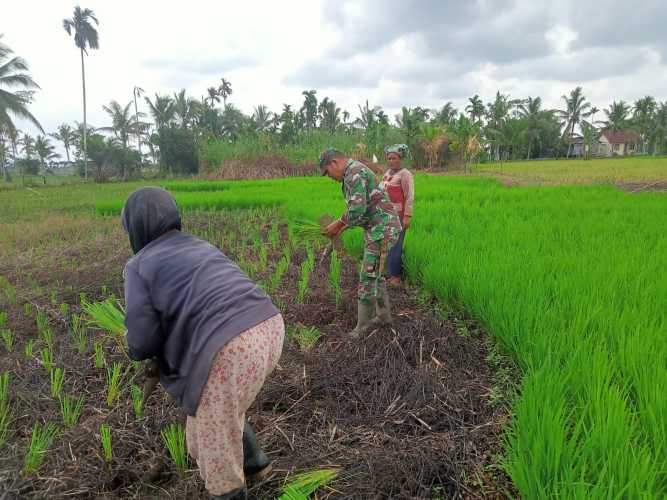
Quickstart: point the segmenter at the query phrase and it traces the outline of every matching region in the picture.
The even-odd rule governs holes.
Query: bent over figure
[[[137,360],[154,359],[159,367],[160,382],[175,401],[187,413],[186,434],[188,452],[196,460],[208,491],[214,498],[231,500],[247,498],[246,480],[264,476],[270,471],[270,462],[257,443],[253,430],[245,419],[246,412],[280,358],[284,335],[283,318],[272,302],[236,264],[208,242],[181,232],[181,218],[173,197],[164,188],[146,187],[133,192],[125,203],[121,218],[135,254],[124,268],[127,340],[130,358]]]
[[[383,273],[385,261],[389,251],[396,242],[401,229],[401,225],[394,208],[386,193],[380,186],[373,172],[361,162],[349,158],[338,150],[328,149],[321,154],[319,164],[321,174],[342,183],[342,192],[347,204],[347,210],[340,218],[327,226],[325,233],[330,237],[335,237],[349,227],[358,226],[364,228],[364,251],[358,288],[358,313],[356,326],[349,335],[355,338],[369,330],[373,325],[392,322],[389,298]]]

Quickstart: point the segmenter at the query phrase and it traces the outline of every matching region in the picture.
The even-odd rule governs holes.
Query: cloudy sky
[[[546,0],[307,0],[230,2],[209,0],[171,1],[86,0],[81,6],[92,9],[99,19],[100,49],[86,57],[89,122],[98,127],[110,124],[101,107],[113,99],[125,104],[131,100],[133,87],[140,86],[151,95],[187,89],[188,93],[201,98],[209,86],[218,85],[222,76],[232,82],[233,94],[229,100],[249,114],[257,103],[278,111],[284,102],[300,106],[304,89],[317,89],[318,97],[330,96],[344,109],[357,116],[357,105],[368,99],[371,106],[380,105],[392,115],[403,105],[436,108],[450,100],[461,110],[469,97],[477,93],[488,103],[497,90],[515,97],[541,96],[548,107],[560,107],[560,96],[580,84],[593,104],[603,110],[614,99],[632,101],[649,93],[660,100],[667,100],[667,28],[667,0],[550,1]],[[82,121],[80,58],[78,51],[62,27],[62,18],[71,17],[75,3],[62,0],[8,0],[3,3],[0,33],[4,33],[3,41],[29,62],[33,77],[41,87],[31,110],[49,132],[62,122]]]

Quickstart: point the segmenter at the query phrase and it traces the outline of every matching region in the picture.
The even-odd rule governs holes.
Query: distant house
[[[571,151],[570,155],[578,157],[582,156],[584,152],[584,137],[578,134],[574,133],[570,135]]]
[[[626,129],[624,130],[606,130],[601,133],[598,146],[598,155],[603,156],[623,156],[636,154],[639,152],[640,138],[639,134],[631,130]]]

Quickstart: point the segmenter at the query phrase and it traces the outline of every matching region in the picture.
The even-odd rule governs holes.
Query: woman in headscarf
[[[236,264],[209,243],[181,231],[181,217],[174,199],[164,188],[146,187],[133,192],[124,205],[121,218],[135,255],[127,263],[124,270],[127,338],[130,358],[137,360],[153,359],[158,362],[161,384],[187,414],[186,433],[188,453],[197,461],[208,492],[217,499],[245,499],[247,495],[245,481],[265,476],[270,470],[270,462],[257,443],[252,430],[244,415],[281,356],[284,334],[283,318],[271,300],[240,269]]]
[[[397,242],[390,250],[387,259],[387,266],[390,277],[390,283],[397,285],[401,284],[402,270],[402,248],[406,230],[410,227],[413,210],[414,194],[414,182],[412,173],[402,165],[402,160],[408,150],[408,146],[404,144],[394,144],[385,148],[387,162],[389,167],[382,180],[382,186],[387,192],[392,203],[393,203],[402,225],[402,229]]]

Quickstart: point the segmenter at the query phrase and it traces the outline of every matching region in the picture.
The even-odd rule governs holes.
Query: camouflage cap
[[[399,154],[399,155],[402,159],[409,150],[409,147],[405,144],[394,144],[392,145],[386,146],[384,150],[385,154],[394,153]]]
[[[328,148],[323,151],[320,155],[318,162],[321,175],[326,175],[326,166],[328,166],[332,159],[336,156],[343,155],[342,152],[334,148]]]

